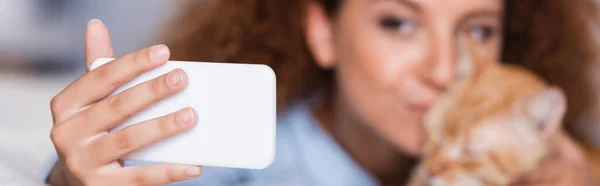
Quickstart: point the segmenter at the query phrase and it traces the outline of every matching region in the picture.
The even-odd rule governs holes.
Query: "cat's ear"
[[[549,87],[540,92],[535,95],[530,97],[526,102],[527,110],[534,124],[533,126],[535,130],[539,133],[542,138],[551,136],[557,132],[561,128],[562,124],[562,120],[565,114],[566,110],[566,99],[564,94],[559,88],[555,87]]]

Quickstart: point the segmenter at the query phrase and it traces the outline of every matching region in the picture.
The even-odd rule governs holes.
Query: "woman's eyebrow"
[[[500,11],[499,10],[491,9],[482,9],[480,10],[474,11],[469,13],[464,16],[464,18],[479,17],[487,17],[496,18],[500,16],[502,16]]]
[[[462,25],[467,24],[468,21],[475,18],[484,19],[495,19],[502,18],[502,12],[498,10],[489,8],[485,8],[487,9],[482,9],[470,12],[460,18],[459,25]]]
[[[399,3],[399,4],[409,8],[410,9],[416,12],[421,12],[422,10],[422,9],[419,4],[415,2],[412,0],[376,0],[379,1],[393,1]]]

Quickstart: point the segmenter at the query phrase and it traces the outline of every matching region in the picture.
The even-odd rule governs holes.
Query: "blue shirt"
[[[260,186],[371,186],[379,185],[373,176],[361,168],[323,129],[313,116],[308,104],[298,104],[290,109],[284,116],[278,119],[277,124],[276,155],[273,164],[268,168],[261,170],[255,170],[209,167],[204,166],[202,175],[195,179],[169,184],[169,186],[186,185],[229,186],[253,185]],[[126,165],[137,165],[146,163],[126,161]]]

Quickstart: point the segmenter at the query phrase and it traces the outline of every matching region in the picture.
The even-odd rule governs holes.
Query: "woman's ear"
[[[308,0],[306,4],[306,14],[304,31],[307,45],[315,60],[318,65],[322,68],[326,69],[330,69],[334,67],[336,63],[335,60],[333,40],[333,26],[330,17],[326,13],[321,5],[314,0]]]

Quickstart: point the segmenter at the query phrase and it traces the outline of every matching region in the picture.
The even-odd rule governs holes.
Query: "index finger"
[[[110,58],[114,57],[114,52],[109,32],[105,25],[99,19],[94,19],[90,21],[89,20],[85,36],[85,54],[86,68],[89,70],[92,62],[99,58]]]

